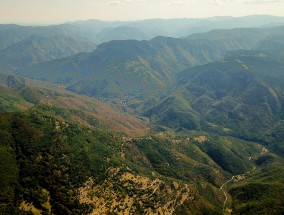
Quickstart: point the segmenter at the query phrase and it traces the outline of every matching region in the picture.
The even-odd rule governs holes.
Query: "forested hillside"
[[[29,67],[18,69],[16,73],[22,75],[62,84],[67,84],[69,89],[80,94],[95,96],[111,97],[138,96],[146,97],[156,91],[159,92],[169,89],[175,85],[176,75],[188,67],[192,67],[222,59],[228,51],[243,49],[251,49],[261,41],[272,36],[276,36],[283,35],[284,31],[283,26],[274,28],[254,29],[217,30],[201,35],[193,35],[187,38],[179,39],[160,37],[155,38],[149,41],[137,41],[133,40],[117,41],[113,41],[99,45],[94,52],[80,54],[70,57],[46,62]]]
[[[107,22],[92,20],[59,25],[38,27],[9,25],[0,25],[0,93],[0,214],[197,214],[272,214],[278,215],[284,213],[284,112],[284,65],[283,26],[278,26],[282,19],[265,17],[264,28],[250,28],[262,24],[253,17],[236,18],[220,17],[207,20],[154,20],[131,22]],[[187,36],[180,38],[165,37],[174,35]],[[159,28],[151,32],[158,22]],[[240,26],[248,28],[231,28]],[[191,31],[197,34],[184,33]]]

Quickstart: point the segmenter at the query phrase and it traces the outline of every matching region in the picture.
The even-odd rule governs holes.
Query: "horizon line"
[[[103,22],[110,22],[108,23],[115,22],[139,22],[144,21],[163,20],[200,20],[204,19],[223,18],[238,18],[263,16],[271,17],[284,18],[284,15],[282,16],[273,15],[269,14],[250,14],[252,15],[236,16],[232,16],[226,15],[222,16],[218,16],[198,17],[186,17],[168,18],[164,18],[160,17],[154,18],[136,19],[130,20],[132,19],[112,19],[114,20],[108,19],[100,19],[94,18],[84,19],[68,20],[60,22],[43,22],[39,23],[33,22],[6,22],[0,23],[0,25],[11,25],[30,26],[40,26],[59,25],[70,24],[78,22],[98,21]]]

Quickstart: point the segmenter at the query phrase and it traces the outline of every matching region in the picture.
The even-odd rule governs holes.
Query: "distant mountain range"
[[[3,72],[14,70],[19,68],[33,65],[39,63],[55,59],[65,57],[85,51],[91,51],[97,47],[93,43],[76,39],[71,37],[66,36],[54,37],[46,37],[34,35],[30,36],[19,42],[15,43],[0,51],[0,70]]]
[[[48,37],[66,36],[88,41],[97,44],[113,40],[125,40],[129,39],[144,40],[148,40],[157,36],[176,37],[184,37],[196,33],[200,33],[207,32],[214,29],[226,29],[246,27],[246,28],[257,27],[270,27],[284,24],[284,18],[265,15],[254,15],[256,16],[236,17],[218,17],[194,19],[158,19],[135,21],[128,21],[124,22],[120,21],[111,22],[96,20],[92,20],[72,22],[59,25],[43,26],[32,26],[10,25],[0,25],[0,50],[4,49],[13,44],[33,35]]]
[[[147,41],[126,40],[122,41],[113,41],[99,45],[94,52],[86,53],[82,53],[69,57],[41,63],[28,67],[19,69],[16,73],[22,75],[43,80],[67,85],[69,89],[75,92],[92,96],[115,97],[136,96],[141,95],[145,97],[154,92],[168,89],[174,86],[176,82],[176,75],[188,67],[192,67],[220,60],[225,56],[228,51],[243,49],[251,49],[262,44],[262,40],[273,37],[279,37],[284,34],[284,26],[279,27],[249,29],[245,28],[228,30],[214,30],[207,33],[199,34],[195,34],[186,38],[182,38],[178,39],[166,37],[157,37],[151,40]]]
[[[283,46],[281,38],[284,34],[284,26],[264,28],[247,28],[215,30],[205,33],[196,34],[183,38],[157,37],[148,41],[125,40],[121,41],[116,40],[99,45],[92,53],[82,53],[65,58],[53,60],[21,68],[15,72],[21,75],[65,85],[67,89],[77,93],[95,97],[120,98],[141,114],[150,118],[151,122],[159,126],[164,126],[177,130],[193,130],[198,129],[217,132],[256,141],[271,143],[275,138],[272,133],[281,128],[284,114],[283,84],[284,78],[282,70],[284,66],[283,61],[284,57]]]
[[[22,67],[54,59],[65,57],[81,52],[90,52],[94,50],[96,46],[104,42],[108,42],[114,40],[150,40],[158,36],[179,38],[188,36],[197,33],[207,32],[214,29],[227,29],[245,27],[267,27],[278,26],[284,23],[284,17],[264,16],[248,16],[246,17],[218,17],[199,19],[159,19],[125,22],[109,22],[97,20],[78,21],[59,25],[43,26],[38,26],[4,25],[0,25],[0,53],[1,57],[0,64],[0,70],[7,72],[15,70]]]
[[[278,215],[284,213],[284,62],[284,18],[268,16],[250,16],[241,18],[221,17],[202,19],[150,20],[130,22],[106,22],[95,20],[82,21],[52,26],[34,26],[0,25],[0,214],[173,214],[177,215],[240,214],[269,214]]]

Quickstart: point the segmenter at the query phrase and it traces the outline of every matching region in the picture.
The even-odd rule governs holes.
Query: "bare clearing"
[[[176,208],[187,200],[194,200],[195,191],[186,184],[181,184],[175,181],[170,185],[167,184],[160,179],[137,175],[130,172],[124,172],[120,169],[111,168],[108,172],[108,176],[103,183],[95,184],[92,178],[88,179],[83,187],[79,188],[80,203],[94,204],[94,208],[91,214],[106,214],[110,213],[121,214],[134,214],[143,211],[143,214],[173,214]]]
[[[195,137],[194,140],[200,143],[206,142],[208,140],[206,136],[202,135],[202,136]]]

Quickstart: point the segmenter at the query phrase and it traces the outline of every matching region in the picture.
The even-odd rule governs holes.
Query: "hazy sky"
[[[37,24],[60,23],[68,21],[92,19],[111,20],[135,20],[155,18],[190,18],[201,17],[224,16],[240,16],[256,14],[267,14],[280,16],[284,16],[284,0],[0,0],[0,23],[32,23]]]

